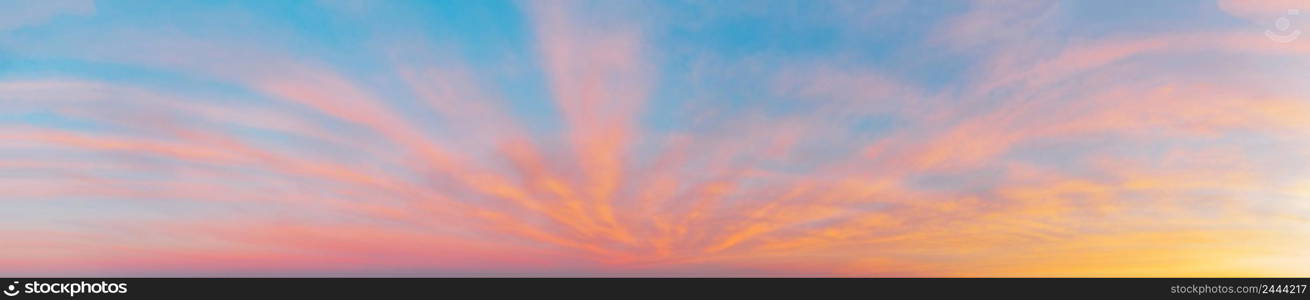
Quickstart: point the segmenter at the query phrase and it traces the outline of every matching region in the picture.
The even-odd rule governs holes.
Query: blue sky
[[[0,1],[0,192],[0,233],[14,245],[0,251],[0,275],[283,275],[1050,276],[1304,276],[1310,213],[1310,93],[1305,75],[1310,43],[1295,37],[1308,21],[1294,9],[1310,9],[1305,1],[58,1]]]

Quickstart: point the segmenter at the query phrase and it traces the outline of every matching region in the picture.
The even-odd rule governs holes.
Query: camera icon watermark
[[[1267,29],[1265,32],[1266,37],[1275,42],[1280,43],[1289,43],[1298,39],[1301,34],[1301,29],[1292,30],[1292,22],[1289,18],[1289,16],[1300,16],[1300,9],[1288,9],[1286,15],[1280,17],[1275,20],[1273,29]]]
[[[19,283],[18,281],[14,281],[13,284],[8,285],[7,289],[6,289],[2,292],[7,296],[12,297],[18,295],[20,292],[17,287]]]

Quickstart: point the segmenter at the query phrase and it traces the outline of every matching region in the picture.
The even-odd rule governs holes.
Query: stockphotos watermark
[[[1292,30],[1293,23],[1291,18],[1295,18],[1301,14],[1300,9],[1288,9],[1285,15],[1281,16],[1274,21],[1274,28],[1270,29],[1266,29],[1265,34],[1272,41],[1280,43],[1289,43],[1298,39],[1301,34],[1301,30],[1299,29]]]
[[[66,294],[70,297],[75,297],[79,294],[126,294],[128,291],[127,283],[112,283],[103,281],[89,283],[84,281],[74,282],[49,282],[33,281],[24,283],[19,281],[14,281],[2,292],[7,296],[11,297],[23,294]]]

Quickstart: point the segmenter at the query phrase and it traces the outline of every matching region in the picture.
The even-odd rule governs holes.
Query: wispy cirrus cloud
[[[1077,24],[1065,3],[972,2],[938,9],[915,3],[888,3],[833,19],[811,17],[836,7],[864,7],[841,1],[785,13],[743,4],[682,7],[677,3],[542,2],[465,4],[381,2],[358,8],[327,5],[249,3],[210,9],[180,5],[178,17],[135,15],[130,3],[96,3],[97,14],[77,22],[27,25],[21,33],[0,38],[14,68],[0,75],[0,189],[5,196],[0,231],[13,246],[0,251],[0,269],[15,275],[249,275],[1002,276],[1159,276],[1300,275],[1306,245],[1288,237],[1307,235],[1305,193],[1310,102],[1294,70],[1306,64],[1304,44],[1272,42],[1253,28],[1229,28],[1233,22],[1181,32],[1070,33]],[[449,11],[494,14],[502,18],[424,18]],[[1223,2],[1207,9],[1246,18],[1244,5]],[[892,11],[932,12],[930,20],[902,20]],[[239,20],[237,28],[264,28],[250,35],[208,20]],[[928,27],[860,28],[911,22]]]
[[[58,0],[56,1],[44,1],[40,3],[26,3],[19,1],[7,1],[0,4],[0,8],[4,8],[0,18],[0,30],[12,30],[27,26],[34,26],[49,21],[54,18],[67,15],[87,15],[94,14],[96,8],[94,0]]]

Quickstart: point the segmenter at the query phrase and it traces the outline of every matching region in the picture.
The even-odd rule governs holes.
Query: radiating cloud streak
[[[0,4],[4,12],[0,14],[0,30],[11,30],[27,26],[32,26],[47,22],[54,18],[64,15],[88,15],[95,12],[94,0],[56,0],[54,1],[44,1],[40,3],[25,3],[18,1],[7,1]]]
[[[0,236],[0,274],[19,276],[185,276],[208,275],[315,276],[1305,276],[1310,214],[1310,95],[1302,75],[1310,44],[1269,41],[1259,20],[1269,4],[1220,0],[1189,30],[1084,32],[1070,3],[976,2],[953,4],[886,3],[873,12],[814,19],[825,10],[860,5],[837,1],[800,9],[782,2],[758,8],[746,3],[684,7],[676,2],[375,3],[353,8],[332,5],[246,3],[218,8],[180,4],[177,17],[142,14],[142,4],[109,1],[53,21],[59,10],[33,8],[0,29],[0,162]],[[492,19],[432,18],[452,11],[500,16]],[[858,26],[911,22],[924,28],[869,29]],[[895,11],[930,12],[931,20],[907,20]],[[235,19],[236,29],[216,26],[215,19]]]

